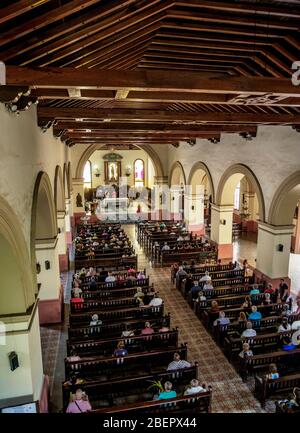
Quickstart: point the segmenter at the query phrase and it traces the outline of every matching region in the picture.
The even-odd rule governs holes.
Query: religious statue
[[[80,193],[78,193],[76,197],[76,206],[79,207],[83,207],[82,201],[82,197]]]
[[[118,180],[117,165],[117,164],[113,162],[109,164],[109,180],[112,181],[116,181]]]

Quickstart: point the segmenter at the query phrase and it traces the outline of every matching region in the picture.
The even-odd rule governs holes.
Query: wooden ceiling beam
[[[59,24],[52,29],[48,29],[47,32],[41,32],[38,38],[36,37],[31,37],[26,40],[26,44],[22,43],[15,44],[10,48],[1,52],[1,59],[5,61],[25,53],[37,47],[44,45],[49,42],[71,32],[74,32],[84,26],[86,26],[94,21],[104,18],[107,14],[114,13],[120,9],[121,9],[135,3],[138,0],[123,0],[121,3],[117,0],[110,0],[109,6],[97,8],[93,13],[89,12],[82,14],[78,17],[71,19],[66,23]],[[25,61],[19,65],[24,67],[27,62]],[[35,60],[30,57],[29,62]]]
[[[226,80],[219,80],[215,78],[207,78],[193,72],[183,72],[179,74],[173,71],[142,71],[79,69],[67,68],[25,68],[7,65],[6,69],[7,73],[7,85],[26,86],[50,88],[69,88],[92,89],[111,90],[128,89],[132,91],[158,91],[181,92],[229,94],[244,93],[258,95],[260,94],[271,93],[275,95],[284,95],[287,97],[300,97],[300,86],[294,86],[289,78],[281,78],[283,79],[264,77],[255,77],[250,80],[243,77],[230,77]]]
[[[126,12],[126,8],[121,18],[116,19],[116,17],[110,17],[102,21],[100,27],[98,23],[90,28],[84,29],[79,33],[78,31],[74,42],[74,34],[66,38],[59,40],[51,56],[44,52],[39,53],[44,56],[47,55],[47,59],[40,64],[40,66],[48,66],[64,58],[82,50],[83,47],[88,47],[117,33],[127,29],[139,23],[140,23],[140,29],[143,29],[143,21],[156,15],[161,13],[170,6],[173,2],[169,0],[163,3],[159,0],[146,0],[138,10]],[[80,40],[78,41],[79,38],[84,39],[84,43]]]
[[[275,30],[279,30],[298,31],[300,25],[296,22],[285,21],[270,19],[264,19],[257,16],[253,9],[253,16],[249,17],[243,17],[239,14],[232,14],[227,16],[213,13],[204,13],[203,10],[199,13],[194,12],[196,11],[178,10],[170,9],[167,13],[168,18],[175,19],[196,21],[199,22],[207,22],[216,23],[245,26],[254,26],[260,28],[268,29],[268,32],[275,33],[271,36],[276,35]]]
[[[249,14],[254,13],[258,15],[262,15],[283,17],[299,19],[300,17],[300,9],[293,8],[293,9],[284,8],[282,7],[269,4],[270,5],[262,5],[258,2],[254,4],[252,3],[224,2],[220,2],[204,0],[180,0],[175,2],[177,6],[181,6],[193,8],[196,7],[213,10],[229,12],[236,12]],[[299,2],[296,1],[295,4],[299,6]]]
[[[38,107],[38,115],[40,118],[61,119],[74,119],[78,118],[89,119],[107,119],[135,121],[148,121],[169,122],[187,122],[191,121],[196,122],[212,122],[215,124],[219,122],[248,123],[254,123],[291,124],[300,123],[300,114],[295,115],[291,114],[265,115],[257,115],[250,113],[235,113],[213,112],[198,112],[200,113],[181,111],[183,112],[176,112],[157,110],[141,110],[119,109],[95,109],[73,108],[60,108]]]
[[[56,8],[47,13],[38,16],[30,20],[26,20],[23,24],[18,26],[17,30],[13,27],[12,29],[2,33],[0,36],[0,46],[13,41],[41,28],[47,26],[56,22],[88,7],[96,4],[101,0],[74,0],[67,3],[62,6]]]
[[[0,24],[2,24],[21,15],[38,7],[45,4],[50,2],[51,0],[21,0],[11,5],[4,8],[0,9]]]

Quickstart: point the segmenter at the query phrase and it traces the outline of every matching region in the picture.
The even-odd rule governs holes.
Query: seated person
[[[260,294],[260,290],[259,290],[257,285],[254,284],[250,292],[250,295],[253,295]]]
[[[125,338],[129,337],[133,337],[134,335],[134,331],[130,329],[130,324],[126,323],[125,324],[125,330],[122,332],[121,337],[125,337]]]
[[[271,295],[270,293],[264,293],[264,298],[262,302],[262,305],[268,305],[272,304]]]
[[[91,278],[89,286],[89,290],[92,291],[97,290],[97,283],[95,278],[94,276],[92,277]]]
[[[246,309],[250,308],[252,306],[252,302],[251,301],[250,296],[246,296],[244,301],[241,307],[241,308]]]
[[[170,250],[170,246],[166,243],[168,242],[164,242],[164,244],[162,248],[161,247],[161,251],[169,251]]]
[[[283,317],[280,325],[278,328],[278,333],[282,333],[288,331],[292,330],[291,329],[291,325],[288,323],[288,319],[287,317]]]
[[[211,303],[210,313],[219,313],[219,306],[217,301],[213,300]]]
[[[144,273],[145,272],[140,271],[137,276],[138,281],[139,280],[144,279],[146,279],[146,277]]]
[[[291,399],[290,400],[286,400],[288,399],[278,401],[278,404],[287,408],[287,409],[291,409],[300,407],[300,388],[296,387],[293,390],[293,394]]]
[[[256,310],[258,309],[257,308],[256,306],[252,306],[251,309],[252,311],[248,317],[248,319],[252,321],[253,319],[253,321],[257,320],[261,320],[262,316],[260,312]]]
[[[292,313],[289,308],[289,305],[288,304],[284,304],[283,307],[283,309],[281,315],[283,317],[289,317]]]
[[[90,324],[90,326],[97,326],[102,324],[102,323],[101,319],[100,321],[98,315],[96,314],[94,314],[91,319]]]
[[[71,356],[69,356],[65,359],[69,362],[71,362],[80,361],[81,359],[74,350],[71,350],[70,355]]]
[[[267,379],[278,379],[279,377],[279,373],[278,373],[276,364],[272,363],[269,366],[269,372],[266,376]]]
[[[167,323],[165,320],[162,324],[162,326],[159,330],[158,332],[160,333],[169,332],[169,326],[168,328]]]
[[[146,322],[145,324],[145,328],[141,330],[141,335],[150,335],[154,333],[154,329],[151,326],[150,322]]]
[[[202,392],[206,392],[206,389],[199,385],[199,381],[196,379],[192,379],[190,382],[190,383],[186,388],[184,392],[184,395],[191,395],[196,394]]]
[[[159,400],[163,400],[167,399],[176,398],[177,396],[177,395],[176,391],[172,390],[172,383],[168,381],[164,383],[164,391],[161,391],[156,399]]]
[[[275,289],[273,287],[271,283],[270,282],[267,286],[267,287],[264,291],[264,293],[268,293],[273,294],[275,293]]]
[[[213,285],[211,283],[211,279],[210,279],[206,281],[205,282],[203,286],[203,291],[209,290],[213,290]]]
[[[204,276],[200,278],[200,282],[211,281],[211,278],[208,271],[206,271]]]
[[[81,389],[77,389],[75,395],[73,393],[72,399],[67,408],[66,413],[81,413],[88,412],[92,410],[92,408],[89,402],[88,397]]]
[[[188,361],[184,360],[181,360],[180,357],[179,353],[176,352],[174,355],[174,360],[170,363],[169,364],[167,368],[167,371],[171,371],[186,368],[190,368],[191,366],[191,365]]]
[[[249,343],[245,342],[244,344],[243,342],[243,347],[241,352],[239,353],[239,357],[243,358],[244,359],[250,357],[254,356],[253,355],[253,353],[251,349],[250,351],[250,347]]]
[[[115,276],[111,274],[113,273],[109,272],[107,277],[105,278],[105,282],[115,282],[116,280]]]
[[[191,290],[192,298],[195,299],[196,299],[196,296],[197,298],[199,292],[202,291],[202,288],[199,286],[198,281],[194,281],[194,284],[192,288],[191,286]]]
[[[114,352],[114,356],[117,357],[122,357],[128,355],[128,352],[123,341],[119,341],[117,345],[117,347]]]
[[[70,377],[70,379],[64,382],[63,385],[64,387],[73,386],[77,385],[82,384],[86,381],[85,380],[80,378],[75,374],[72,374]]]
[[[219,314],[219,318],[217,319],[213,322],[213,326],[222,325],[228,325],[230,322],[229,318],[227,318],[225,313],[224,311],[220,311]]]
[[[197,296],[196,302],[199,302],[206,301],[206,297],[204,295],[203,291],[199,291],[198,294],[198,298]]]
[[[242,311],[239,313],[238,322],[242,324],[243,323],[247,322],[247,317],[245,313],[245,312]]]
[[[82,289],[78,286],[76,285],[73,289],[73,294],[74,298],[81,298],[82,293]]]
[[[154,307],[162,305],[163,301],[162,298],[159,297],[158,294],[155,294],[152,300],[150,301],[149,306],[153,306]]]
[[[134,293],[134,298],[143,298],[145,296],[144,292],[143,292],[141,287],[137,287],[136,290],[137,290],[135,294]]]
[[[256,331],[252,328],[252,323],[251,321],[247,321],[246,325],[246,329],[243,332],[241,336],[242,338],[247,337],[245,338],[252,337],[253,337],[257,335]]]

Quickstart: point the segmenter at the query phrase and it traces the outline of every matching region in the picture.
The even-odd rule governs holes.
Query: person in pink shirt
[[[87,396],[81,389],[77,389],[75,395],[73,395],[73,401],[69,403],[68,407],[67,408],[66,413],[82,413],[91,411],[92,409]]]
[[[154,331],[152,327],[151,326],[150,322],[146,322],[145,324],[145,328],[141,331],[141,335],[150,335],[154,333]]]

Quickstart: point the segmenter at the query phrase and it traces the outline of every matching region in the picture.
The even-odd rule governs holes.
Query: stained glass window
[[[134,180],[135,186],[144,186],[144,161],[140,159],[137,159],[134,164]]]

